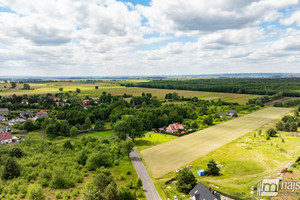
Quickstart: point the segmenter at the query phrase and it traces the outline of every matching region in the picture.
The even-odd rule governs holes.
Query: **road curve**
[[[141,178],[143,185],[143,187],[147,200],[161,200],[161,199],[146,169],[139,156],[135,148],[134,149],[130,154],[130,157],[137,173],[140,178]]]

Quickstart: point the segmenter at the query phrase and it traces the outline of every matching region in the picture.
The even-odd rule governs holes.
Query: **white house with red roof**
[[[166,132],[173,133],[177,132],[181,134],[185,134],[185,128],[182,124],[178,123],[174,123],[172,124],[168,124],[170,125],[166,128]]]
[[[0,144],[7,144],[12,143],[12,136],[11,132],[2,132],[4,133],[0,133]]]

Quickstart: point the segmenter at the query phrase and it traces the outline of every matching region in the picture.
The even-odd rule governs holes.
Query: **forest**
[[[214,92],[235,93],[246,94],[269,95],[273,95],[281,91],[283,96],[296,97],[300,97],[300,90],[299,92],[300,84],[300,78],[216,78],[214,79],[201,79],[169,80],[153,80],[149,82],[130,83],[124,84],[127,87],[143,87],[148,88],[171,89],[184,90],[205,91]]]

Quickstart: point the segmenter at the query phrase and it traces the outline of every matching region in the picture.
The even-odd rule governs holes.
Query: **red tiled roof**
[[[47,113],[47,111],[43,110],[42,110],[36,114],[40,114]]]
[[[3,132],[5,133],[0,133],[0,140],[5,140],[12,139],[12,134],[9,132]]]
[[[181,130],[185,129],[185,127],[179,123],[173,123],[175,124],[170,124],[167,128],[167,129],[176,130]]]

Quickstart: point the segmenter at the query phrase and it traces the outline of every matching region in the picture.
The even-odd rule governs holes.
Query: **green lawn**
[[[146,134],[145,137],[141,138],[136,138],[135,141],[136,144],[134,145],[136,146],[138,151],[140,151],[144,149],[148,148],[152,146],[167,142],[168,141],[178,138],[178,136],[174,136],[165,134],[155,133],[148,133],[150,134]]]

